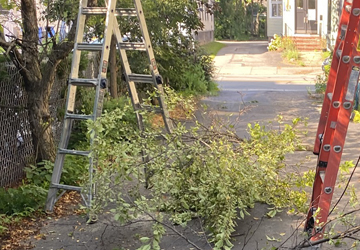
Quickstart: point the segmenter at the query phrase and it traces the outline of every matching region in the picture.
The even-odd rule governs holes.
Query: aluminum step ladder
[[[320,118],[314,148],[314,154],[318,155],[318,159],[315,178],[310,206],[305,225],[305,231],[309,233],[310,243],[320,240],[324,237],[325,226],[329,215],[331,202],[335,187],[339,167],[351,114],[354,103],[355,92],[359,78],[360,60],[360,53],[357,49],[359,41],[360,29],[360,1],[356,0],[345,0],[342,10],[334,53]]]
[[[140,131],[144,131],[144,126],[142,117],[138,111],[150,109],[140,103],[135,83],[151,83],[158,91],[157,97],[159,105],[151,110],[162,115],[166,131],[171,133],[173,127],[164,101],[164,91],[162,85],[162,79],[157,67],[142,7],[140,0],[134,0],[134,8],[130,9],[126,9],[116,8],[116,0],[107,0],[107,7],[87,7],[89,0],[82,0],[80,4],[77,22],[75,42],[66,103],[66,111],[64,119],[64,124],[56,158],[50,186],[46,203],[45,210],[51,212],[58,199],[68,190],[72,190],[80,192],[86,206],[90,209],[95,191],[95,186],[92,182],[95,162],[89,151],[83,151],[67,149],[71,133],[72,123],[76,120],[94,120],[101,115],[103,106],[104,96],[107,90],[106,79],[111,39],[112,35],[115,34],[124,72],[125,80],[126,80],[133,107],[136,112],[137,120]],[[65,185],[60,184],[61,177],[64,165],[64,160],[66,155],[73,155],[89,157],[89,181],[90,185],[84,195],[81,187]],[[91,44],[83,41],[86,17],[90,15],[106,15],[105,26],[102,43],[100,44]],[[81,51],[97,51],[101,52],[101,58],[97,79],[90,79],[78,78]],[[75,114],[75,102],[77,86],[95,88],[95,98],[92,115],[87,115]],[[142,42],[123,42],[121,32],[118,24],[117,17],[132,17],[137,18],[141,31],[143,37]],[[146,51],[149,59],[149,67],[151,74],[147,75],[141,74],[136,74],[131,72],[126,52],[130,50]],[[59,190],[63,191],[58,195]]]

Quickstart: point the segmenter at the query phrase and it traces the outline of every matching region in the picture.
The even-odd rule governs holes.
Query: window
[[[282,1],[276,0],[271,0],[270,3],[271,18],[272,17],[282,17]]]

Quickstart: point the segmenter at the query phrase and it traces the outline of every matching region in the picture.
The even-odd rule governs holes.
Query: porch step
[[[303,37],[292,37],[290,38],[294,41],[296,48],[300,51],[321,51],[323,48],[322,43],[322,39],[318,36],[305,36]]]

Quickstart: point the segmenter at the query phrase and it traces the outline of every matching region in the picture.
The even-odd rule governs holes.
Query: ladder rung
[[[58,151],[59,154],[68,154],[72,155],[87,156],[90,154],[90,151],[83,151],[75,150],[63,149],[59,148]]]
[[[81,192],[82,188],[77,186],[73,186],[60,184],[54,184],[52,183],[50,187],[50,188],[54,188],[68,190],[72,190],[76,191]]]
[[[76,78],[72,78],[74,79],[69,79],[69,83],[73,85],[87,87],[96,87],[98,83],[98,79],[86,79]]]
[[[121,42],[120,45],[121,49],[130,50],[146,51],[145,45],[144,43],[138,42]],[[94,51],[102,51],[103,45],[102,43],[78,43],[77,45],[77,49],[79,50]]]
[[[328,93],[327,96],[330,101],[332,101],[333,93]]]
[[[76,114],[66,113],[65,115],[65,119],[83,120],[94,120],[94,116],[92,115],[86,115]]]
[[[106,15],[107,11],[107,7],[84,7],[86,8],[82,8],[82,14],[87,15]],[[136,17],[137,15],[136,9],[127,9],[121,8],[123,9],[116,9],[115,12],[115,16],[132,17]]]
[[[94,44],[88,43],[78,43],[76,47],[78,51],[79,50],[94,51],[102,51],[103,45],[102,43],[92,43]]]
[[[145,44],[140,42],[121,42],[120,44],[119,42],[121,49],[130,50],[134,50],[145,51],[146,49]]]
[[[130,80],[131,81],[141,83],[154,83],[154,81],[152,75],[136,74],[129,74],[128,76]]]

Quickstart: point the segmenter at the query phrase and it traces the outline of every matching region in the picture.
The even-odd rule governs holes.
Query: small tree
[[[21,11],[21,19],[19,22],[22,29],[22,38],[12,37],[11,41],[6,41],[3,29],[0,33],[0,46],[6,51],[6,55],[14,64],[23,78],[23,83],[28,99],[27,106],[33,142],[36,154],[36,161],[49,160],[53,161],[55,157],[55,149],[51,126],[51,118],[49,110],[49,99],[51,90],[54,83],[57,67],[62,60],[65,59],[72,50],[76,24],[75,15],[73,11],[73,6],[77,6],[77,1],[67,1],[47,2],[47,11],[44,13],[38,13],[37,8],[41,3],[35,0],[23,0],[10,2],[4,1],[1,6],[11,9],[16,9]],[[53,20],[62,20],[74,23],[66,38],[60,42],[56,39],[56,34],[51,34],[50,39],[46,34],[45,43],[39,44],[39,21],[44,19],[47,26]],[[96,0],[89,0],[89,5],[93,5]],[[45,27],[48,31],[49,27]]]

